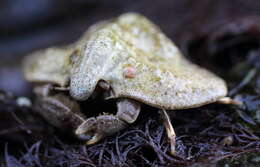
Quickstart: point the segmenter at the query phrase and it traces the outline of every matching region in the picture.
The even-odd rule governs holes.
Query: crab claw
[[[76,135],[80,136],[81,135],[90,136],[90,139],[85,143],[88,145],[94,144],[96,143],[106,136],[112,135],[117,132],[125,128],[127,125],[126,123],[120,120],[120,119],[113,115],[102,115],[95,118],[93,117],[88,119],[81,124],[75,131]]]

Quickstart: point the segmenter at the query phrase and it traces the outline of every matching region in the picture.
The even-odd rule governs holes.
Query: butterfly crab
[[[101,22],[91,27],[83,36],[80,40],[66,47],[61,48],[55,47],[36,52],[26,58],[24,62],[24,73],[27,81],[35,83],[35,91],[38,96],[38,108],[42,116],[51,123],[57,127],[65,129],[66,126],[70,126],[77,136],[85,135],[88,144],[93,144],[99,141],[104,137],[115,133],[125,128],[136,120],[141,110],[140,104],[143,103],[158,108],[163,116],[166,129],[171,142],[171,151],[173,155],[175,151],[175,133],[166,111],[170,111],[198,107],[210,103],[220,101],[225,103],[230,102],[230,99],[225,97],[227,94],[227,87],[225,82],[220,78],[214,74],[192,63],[186,59],[172,41],[163,34],[159,28],[143,16],[135,13],[128,13],[111,20]],[[117,111],[115,115],[108,114],[87,118],[81,111],[78,101],[82,101],[86,100],[95,93],[98,88],[102,90],[105,99],[117,99]],[[70,91],[66,94],[61,90]]]

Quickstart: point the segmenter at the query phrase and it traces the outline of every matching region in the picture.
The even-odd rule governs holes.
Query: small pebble
[[[31,100],[25,97],[20,97],[18,98],[17,98],[16,102],[19,106],[24,107],[31,107],[32,105]]]
[[[231,144],[235,141],[234,140],[233,136],[226,136],[222,141],[224,145],[233,145]]]

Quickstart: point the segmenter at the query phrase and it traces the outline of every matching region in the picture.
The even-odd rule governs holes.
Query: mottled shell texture
[[[113,91],[111,98],[130,98],[157,107],[171,110],[197,107],[209,103],[214,102],[227,94],[227,88],[225,82],[214,74],[186,60],[172,41],[163,34],[160,29],[143,16],[133,13],[128,13],[120,16],[115,19],[92,26],[88,32],[76,43],[65,49],[50,49],[53,51],[47,51],[35,54],[27,58],[25,62],[25,75],[28,80],[36,82],[42,81],[51,82],[64,86],[70,83],[70,93],[72,97],[78,100],[85,100],[92,94],[99,80],[105,80],[110,84]],[[74,64],[71,60],[71,56],[76,50],[80,51],[78,57]],[[51,54],[50,52],[56,52]]]

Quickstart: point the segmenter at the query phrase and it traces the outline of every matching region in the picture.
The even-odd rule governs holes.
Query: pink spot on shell
[[[124,77],[129,78],[131,78],[135,77],[136,73],[136,69],[133,67],[127,67],[124,72]]]

